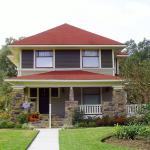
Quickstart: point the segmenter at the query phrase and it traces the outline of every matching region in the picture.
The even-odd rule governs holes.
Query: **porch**
[[[79,106],[81,111],[86,115],[102,115],[102,103],[107,102],[111,102],[113,97],[112,95],[113,93],[113,88],[111,87],[53,87],[47,88],[49,87],[41,88],[33,88],[29,87],[31,88],[26,88],[24,89],[26,102],[27,101],[28,101],[32,103],[32,112],[38,112],[41,114],[49,114],[50,111],[51,113],[51,115],[56,115],[61,117],[65,117],[65,105],[66,101],[75,101],[77,102]]]
[[[14,106],[20,100],[19,104],[24,102],[22,101],[29,101],[32,105],[31,112],[38,112],[44,116],[48,117],[44,120],[49,120],[49,124],[51,127],[51,121],[54,122],[53,118],[56,120],[64,119],[67,123],[65,124],[72,124],[72,114],[75,109],[79,107],[81,112],[82,110],[85,115],[94,115],[99,116],[104,115],[113,116],[119,114],[125,113],[126,94],[121,85],[122,80],[118,77],[109,75],[104,75],[102,74],[78,70],[79,71],[52,71],[44,73],[37,74],[17,77],[12,79],[5,80],[13,85],[15,95],[20,95],[18,99],[14,98]]]
[[[41,124],[46,124],[47,127],[51,127],[51,125],[56,127],[63,126],[67,119],[69,121],[70,126],[72,123],[72,112],[77,108],[84,113],[85,116],[92,116],[100,117],[103,115],[107,115],[112,116],[116,113],[120,113],[125,112],[124,105],[125,107],[126,100],[124,91],[118,85],[117,87],[107,86],[98,87],[96,86],[92,87],[88,86],[80,87],[22,87],[20,86],[16,87],[15,92],[19,93],[20,97],[21,97],[22,101],[26,101],[30,102],[31,106],[32,106],[30,110],[32,114],[32,112],[39,112],[42,117]]]

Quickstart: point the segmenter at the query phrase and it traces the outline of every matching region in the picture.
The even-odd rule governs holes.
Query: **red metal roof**
[[[30,75],[24,76],[20,76],[12,78],[12,79],[25,80],[117,80],[121,78],[114,76],[110,75],[106,75],[102,74],[94,73],[86,71],[77,70],[75,71],[53,71],[37,74]]]
[[[123,45],[123,44],[114,40],[98,35],[87,31],[73,26],[68,24],[64,24],[62,25],[61,25],[46,31],[40,33],[14,42],[13,45]]]

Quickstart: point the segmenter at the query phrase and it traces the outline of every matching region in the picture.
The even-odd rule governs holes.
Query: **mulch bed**
[[[150,140],[140,139],[130,140],[120,139],[116,139],[118,138],[111,136],[113,137],[110,137],[106,139],[105,140],[104,142],[115,145],[123,146],[126,147],[135,148],[139,150],[150,150]]]

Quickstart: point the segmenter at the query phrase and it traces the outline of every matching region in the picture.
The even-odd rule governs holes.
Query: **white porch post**
[[[49,128],[51,128],[51,104],[49,104]]]
[[[74,101],[74,92],[73,87],[70,87],[69,97],[69,101]]]

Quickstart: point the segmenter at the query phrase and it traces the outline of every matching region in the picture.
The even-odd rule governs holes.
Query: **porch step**
[[[51,124],[54,129],[54,127],[57,128],[63,127],[64,123],[64,118],[61,116],[56,115],[52,115],[52,124]]]
[[[32,125],[36,128],[48,128],[49,126],[49,115],[45,114],[43,115],[44,114],[40,114],[40,120],[39,120],[35,122],[31,122]]]
[[[39,120],[35,122],[31,122],[32,125],[36,128],[48,128],[49,126],[49,115],[44,114],[40,114],[40,120]],[[51,122],[52,129],[53,128],[59,128],[63,126],[64,124],[64,118],[60,116],[56,115],[52,115]]]

